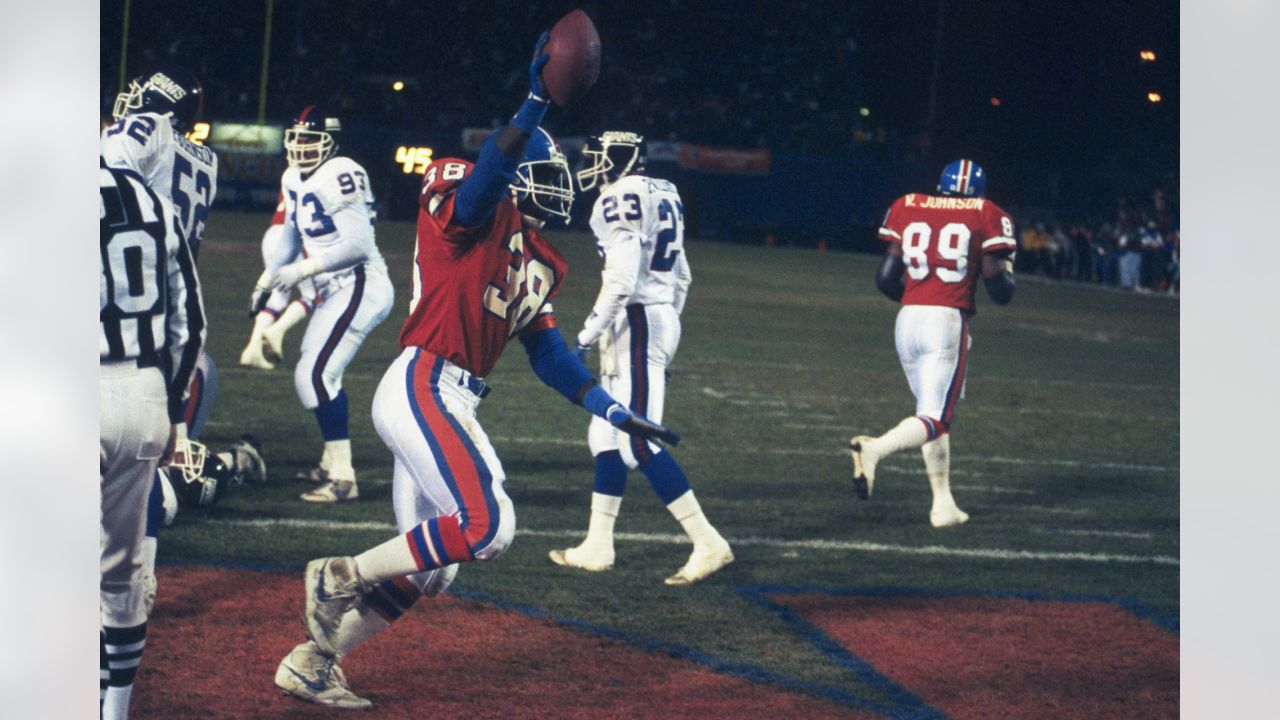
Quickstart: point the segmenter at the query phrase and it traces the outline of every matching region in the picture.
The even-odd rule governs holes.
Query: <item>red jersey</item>
[[[410,314],[400,334],[400,347],[419,347],[444,358],[481,378],[491,373],[509,340],[521,333],[557,326],[550,302],[567,274],[567,262],[546,238],[524,226],[516,206],[503,197],[491,218],[477,227],[461,227],[454,219],[456,192],[473,167],[471,162],[447,157],[433,162],[425,173],[418,217]]]
[[[1012,253],[1016,248],[1012,222],[1008,214],[993,202],[984,198],[955,197],[921,194],[908,194],[895,201],[887,213],[878,234],[881,240],[901,245],[907,272],[902,304],[955,307],[971,315],[975,310],[974,299],[977,279],[981,271],[981,256],[990,253]]]

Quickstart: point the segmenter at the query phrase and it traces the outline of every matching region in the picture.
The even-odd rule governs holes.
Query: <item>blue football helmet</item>
[[[572,177],[565,155],[550,134],[540,127],[529,138],[522,161],[517,168],[515,180],[511,185],[521,213],[544,221],[551,216],[562,217],[567,224],[570,218],[570,212],[574,196]]]
[[[295,119],[293,125],[285,131],[283,143],[289,167],[298,169],[301,173],[310,173],[335,154],[339,148],[337,140],[341,132],[341,123],[339,118],[330,114],[318,106],[309,105]]]
[[[647,158],[643,137],[637,133],[621,131],[608,131],[589,139],[582,152],[584,161],[588,165],[577,173],[579,189],[585,192],[599,184],[606,186],[629,174],[643,172]]]
[[[947,195],[958,195],[976,197],[985,197],[985,173],[983,169],[971,160],[961,159],[952,162],[945,167],[941,174],[938,186],[938,191]]]
[[[161,65],[154,70],[131,81],[128,89],[118,95],[113,106],[113,117],[118,120],[128,115],[145,112],[169,115],[171,123],[180,133],[186,134],[202,118],[204,99],[203,88],[194,74],[184,68],[174,65]]]

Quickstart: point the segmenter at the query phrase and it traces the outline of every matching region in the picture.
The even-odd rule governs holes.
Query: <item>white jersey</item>
[[[214,200],[217,180],[217,157],[213,150],[190,141],[174,129],[167,115],[146,112],[125,116],[102,131],[100,152],[109,167],[129,169],[141,175],[148,187],[172,203],[179,231],[193,253],[198,253],[209,210]]]
[[[691,276],[683,242],[684,225],[683,206],[676,187],[668,181],[630,174],[603,189],[594,205],[590,225],[596,237],[597,248],[606,262],[602,274],[602,286],[593,309],[578,337],[578,344],[588,346],[595,342],[623,308],[632,305],[673,305],[677,313],[682,311]]]
[[[313,277],[317,293],[322,298],[354,282],[354,269],[363,265],[368,271],[387,275],[386,265],[376,245],[374,226],[376,220],[375,201],[366,172],[356,161],[338,156],[329,159],[304,178],[296,168],[287,168],[282,177],[282,190],[285,204],[284,241],[289,247],[289,259],[296,259],[300,251],[309,257],[321,259],[327,269]]]

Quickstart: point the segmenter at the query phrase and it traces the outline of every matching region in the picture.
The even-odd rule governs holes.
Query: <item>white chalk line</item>
[[[1114,531],[1058,528],[1033,528],[1032,532],[1039,534],[1058,535],[1070,535],[1090,537],[1096,537],[1130,539],[1153,540],[1153,534],[1148,532]]]
[[[739,547],[762,547],[792,550],[850,551],[876,553],[957,557],[988,560],[1071,561],[1098,563],[1143,563],[1178,566],[1181,561],[1175,556],[1019,550],[993,548],[955,548],[935,545],[913,546],[857,541],[815,540],[790,540],[762,537],[729,537],[730,544]],[[397,528],[392,523],[367,521],[352,522],[291,519],[253,520],[200,520],[202,524],[270,530],[281,528],[316,530],[342,530],[396,532]],[[615,533],[617,541],[688,545],[690,540],[684,535],[645,533]],[[582,530],[547,530],[517,529],[516,535],[562,539],[576,539],[582,536]]]

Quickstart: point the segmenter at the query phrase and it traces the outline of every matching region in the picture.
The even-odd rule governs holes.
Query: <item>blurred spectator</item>
[[[1075,279],[1079,281],[1088,282],[1094,278],[1094,247],[1093,234],[1082,223],[1074,223],[1070,232],[1070,244],[1074,253],[1075,271]]]
[[[1119,288],[1127,290],[1132,290],[1138,287],[1141,279],[1142,255],[1142,248],[1141,239],[1136,231],[1127,224],[1118,229],[1117,244],[1119,255]]]

